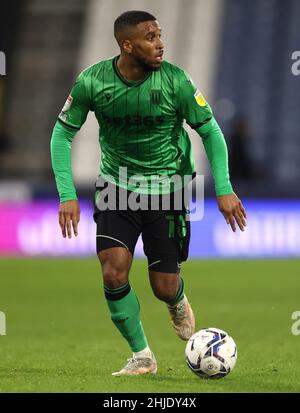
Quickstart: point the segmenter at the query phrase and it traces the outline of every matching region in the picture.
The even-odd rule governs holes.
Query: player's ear
[[[132,52],[132,48],[133,50],[132,44],[130,40],[123,40],[122,43],[122,47],[125,52],[131,54]]]

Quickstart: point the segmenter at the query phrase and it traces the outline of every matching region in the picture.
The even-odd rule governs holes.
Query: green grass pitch
[[[37,259],[0,259],[0,310],[6,314],[6,336],[0,336],[0,392],[77,392],[122,393],[143,392],[147,393],[190,392],[300,392],[300,336],[292,335],[292,312],[300,310],[300,260],[254,261],[190,261],[184,264],[182,272],[186,286],[186,292],[195,311],[197,329],[210,326],[224,329],[232,335],[238,345],[238,358],[235,370],[222,380],[202,380],[192,373],[185,364],[184,355],[185,344],[173,332],[165,305],[154,298],[148,282],[146,262],[142,260],[133,262],[131,282],[139,298],[143,323],[151,347],[155,353],[158,361],[158,372],[156,376],[128,377],[112,377],[111,372],[120,369],[131,355],[126,343],[115,328],[110,320],[103,293],[99,264],[96,258],[79,260]]]

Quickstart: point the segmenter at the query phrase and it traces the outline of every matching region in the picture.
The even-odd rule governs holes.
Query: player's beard
[[[156,67],[149,64],[143,59],[141,57],[137,56],[135,56],[136,61],[143,69],[144,70],[148,72],[158,71],[160,68],[160,66]]]

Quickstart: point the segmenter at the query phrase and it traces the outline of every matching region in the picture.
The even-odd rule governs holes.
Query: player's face
[[[136,61],[147,70],[154,71],[159,69],[161,64],[163,61],[164,45],[161,40],[161,27],[157,21],[148,21],[146,22],[140,23],[136,26],[131,38],[132,54]]]

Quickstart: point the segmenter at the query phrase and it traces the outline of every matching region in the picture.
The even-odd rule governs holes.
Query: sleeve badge
[[[64,112],[68,111],[71,107],[73,101],[73,97],[70,95],[69,95],[62,109],[62,112]]]
[[[195,99],[199,106],[203,107],[207,105],[207,103],[204,97],[201,92],[197,89],[194,95]]]

